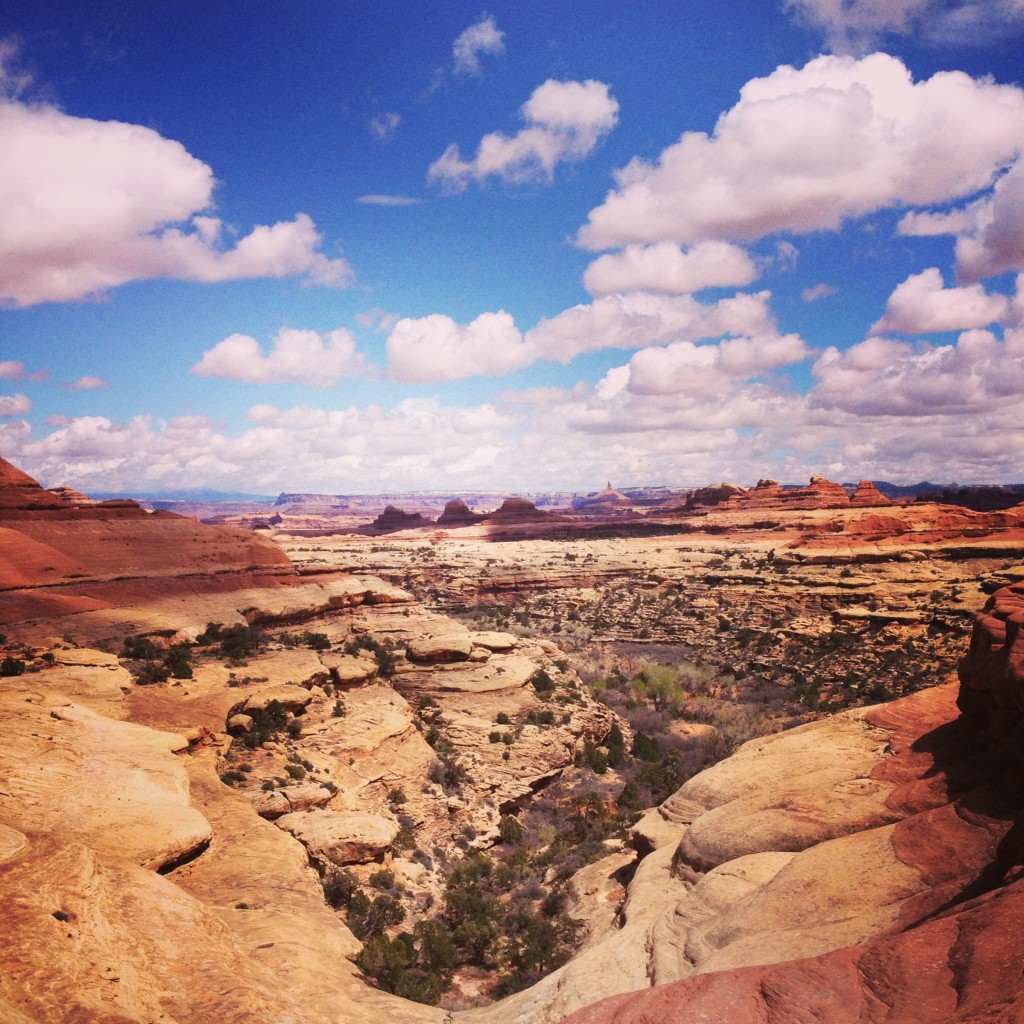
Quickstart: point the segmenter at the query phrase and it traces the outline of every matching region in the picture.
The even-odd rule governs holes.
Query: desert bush
[[[358,881],[352,873],[344,869],[331,866],[324,874],[321,882],[325,898],[328,904],[335,909],[348,905],[358,886]]]
[[[499,835],[502,843],[511,844],[519,843],[523,839],[524,830],[517,818],[511,815],[502,815],[499,824]]]
[[[253,749],[276,737],[279,732],[287,727],[289,716],[287,709],[279,701],[271,700],[264,708],[248,709],[244,712],[253,718],[253,726],[242,738],[243,743],[248,749]],[[244,706],[240,704],[232,708],[228,714],[229,718]]]
[[[178,679],[188,679],[193,677],[193,670],[191,660],[191,646],[183,643],[174,645],[170,648],[164,661],[164,665],[168,670],[171,677]]]
[[[371,887],[380,891],[390,891],[396,889],[396,877],[393,870],[386,868],[382,868],[369,876],[368,883]]]
[[[435,761],[430,764],[428,771],[428,779],[446,789],[459,789],[468,776],[465,766],[452,754],[448,752],[442,752]]]
[[[368,651],[374,656],[378,666],[378,674],[381,678],[388,679],[393,676],[397,663],[397,658],[391,649],[370,637],[364,634],[347,643],[344,648],[344,653],[354,656],[363,651]]]
[[[387,927],[401,923],[405,917],[405,910],[394,897],[383,893],[375,897],[372,901],[362,889],[357,889],[349,898],[346,920],[349,928],[357,938],[364,941],[374,935],[381,935]]]
[[[554,690],[554,683],[550,676],[543,668],[536,670],[529,679],[536,692],[540,694],[548,693]]]

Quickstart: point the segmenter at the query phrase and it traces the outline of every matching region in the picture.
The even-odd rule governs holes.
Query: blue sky
[[[1024,9],[1019,0],[729,0],[719,3],[336,3],[0,2],[0,454],[52,486],[144,492],[197,486],[254,491],[534,490],[777,479],[1020,481],[1024,372],[1024,86]]]

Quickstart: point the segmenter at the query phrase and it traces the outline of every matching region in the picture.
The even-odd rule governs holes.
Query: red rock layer
[[[69,495],[46,491],[21,471],[0,459],[0,624],[118,606],[180,594],[225,591],[256,585],[277,585],[298,581],[288,557],[271,540],[237,528],[204,526],[195,520],[170,514],[149,514],[133,501],[121,500],[81,505]]]
[[[441,515],[437,520],[437,525],[441,527],[448,527],[453,528],[474,525],[483,519],[483,516],[472,512],[466,502],[462,499],[454,499],[447,502]]]
[[[739,1024],[976,1024],[1024,1021],[1024,959],[1020,955],[1020,921],[1024,912],[1024,881],[984,894],[953,913],[943,915],[898,935],[815,958],[692,977],[684,981],[640,992],[617,996],[583,1009],[566,1019],[565,1024]]]
[[[889,506],[894,503],[880,492],[874,483],[869,480],[862,480],[858,484],[850,500],[850,504],[855,507],[874,507]]]
[[[733,496],[724,504],[723,509],[740,511],[755,510],[799,510],[840,509],[850,507],[850,499],[845,490],[840,484],[829,481],[819,476],[814,476],[806,488],[783,488],[775,480],[760,480],[755,488]]]

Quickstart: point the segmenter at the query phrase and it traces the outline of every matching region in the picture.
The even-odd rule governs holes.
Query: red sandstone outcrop
[[[695,508],[710,507],[718,505],[734,496],[745,493],[745,489],[735,483],[721,482],[696,489],[688,496],[686,504],[686,508]]]
[[[46,491],[29,476],[0,459],[0,623],[9,624],[33,618],[118,607],[177,594],[236,589],[239,585],[278,585],[298,582],[289,559],[267,538],[234,528],[208,527],[183,517],[147,513],[136,502],[124,499],[84,504],[70,493]]]
[[[1020,751],[1020,735],[1024,718],[1024,581],[996,590],[976,620],[969,650],[959,667],[961,689],[958,704],[963,712],[983,722],[1004,756],[1019,768],[1024,761]]]
[[[608,486],[599,492],[582,497],[574,499],[571,506],[574,511],[582,511],[594,514],[611,514],[631,509],[634,502],[627,496],[613,487],[609,481]]]
[[[894,503],[881,492],[871,480],[860,480],[850,500],[850,504],[855,507],[876,507],[889,506]]]
[[[532,501],[520,498],[506,498],[498,509],[486,515],[485,522],[490,525],[499,526],[541,522],[551,518],[551,514],[538,509]]]
[[[454,499],[447,502],[441,515],[436,522],[437,527],[450,528],[457,528],[475,525],[485,517],[481,514],[473,513],[467,504],[463,499]]]
[[[419,513],[407,513],[392,505],[387,505],[383,511],[376,517],[371,525],[373,529],[382,533],[395,532],[406,529],[413,529],[425,526],[433,525],[433,521],[425,518]]]
[[[731,496],[721,507],[723,511],[742,511],[747,512],[762,511],[797,510],[841,509],[850,507],[850,499],[843,487],[820,476],[813,476],[808,486],[803,488],[784,488],[774,480],[766,479],[760,480],[755,488]]]

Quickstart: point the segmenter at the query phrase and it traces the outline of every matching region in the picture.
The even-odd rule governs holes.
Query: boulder
[[[465,661],[469,659],[473,649],[474,637],[468,633],[448,633],[433,637],[418,638],[411,640],[407,646],[407,657],[413,662],[433,664]]]
[[[329,671],[334,682],[339,685],[344,686],[357,685],[371,680],[377,675],[378,667],[376,660],[371,655],[361,656],[354,656],[342,654],[325,653],[321,655],[321,662]]]
[[[251,713],[265,710],[269,704],[276,701],[293,714],[303,712],[313,699],[313,693],[298,685],[284,685],[264,688],[248,695],[239,710],[243,713]]]
[[[276,820],[277,825],[297,838],[315,859],[345,864],[368,863],[383,855],[390,847],[398,833],[398,825],[394,820],[370,813],[357,811],[312,811],[286,814]]]

